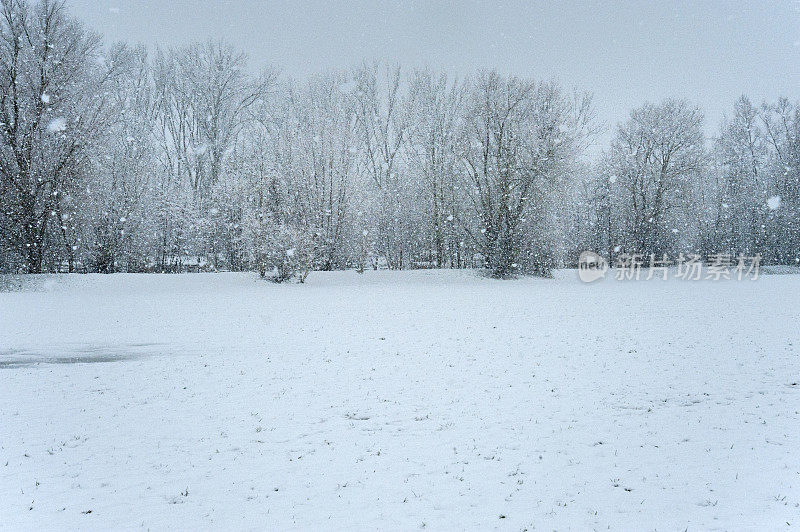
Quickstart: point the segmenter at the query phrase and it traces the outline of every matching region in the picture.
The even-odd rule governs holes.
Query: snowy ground
[[[561,272],[556,280],[492,281],[468,272],[419,272],[313,273],[305,285],[275,285],[246,274],[72,276],[4,279],[15,291],[0,293],[0,529],[214,528],[501,529],[780,529],[800,526],[800,275],[763,276],[757,281],[700,282],[674,281],[579,283],[574,272]]]

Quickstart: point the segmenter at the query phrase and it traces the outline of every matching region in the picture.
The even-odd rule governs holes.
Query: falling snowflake
[[[47,128],[48,132],[53,133],[62,132],[66,130],[67,125],[65,119],[61,117],[57,117],[59,118],[55,118],[48,123]]]
[[[781,204],[781,200],[780,196],[774,195],[776,196],[771,196],[767,201],[767,206],[768,206],[770,210],[776,210],[780,208]]]

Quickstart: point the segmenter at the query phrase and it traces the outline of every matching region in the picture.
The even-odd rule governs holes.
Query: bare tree
[[[675,245],[684,229],[688,229],[686,208],[691,205],[691,195],[696,186],[705,161],[704,138],[702,132],[703,116],[699,109],[682,100],[669,99],[659,105],[647,104],[632,111],[629,119],[620,125],[605,160],[605,172],[610,181],[614,181],[615,213],[621,225],[618,232],[623,252],[661,255]]]
[[[170,174],[187,180],[196,194],[206,194],[219,177],[224,165],[224,159],[234,144],[248,117],[248,110],[274,81],[274,76],[271,72],[260,78],[253,80],[246,75],[246,56],[224,43],[208,42],[169,52],[158,51],[155,67],[155,78],[160,107],[160,138],[164,155],[163,163]]]
[[[733,116],[723,122],[719,135],[714,144],[714,166],[708,169],[699,190],[706,201],[702,208],[701,220],[705,225],[702,237],[701,247],[708,252],[722,252],[730,254],[763,252],[764,232],[762,228],[766,203],[766,182],[767,146],[758,110],[744,95],[736,101]]]
[[[151,248],[148,236],[154,231],[151,207],[153,203],[152,187],[155,182],[151,172],[156,165],[153,138],[153,128],[155,109],[146,50],[140,47],[131,52],[131,60],[125,75],[114,80],[109,89],[115,113],[107,130],[90,149],[83,168],[86,175],[86,184],[72,198],[72,213],[62,219],[63,230],[69,224],[73,248],[79,248],[84,264],[92,271],[110,273],[118,270],[137,271],[145,268]]]
[[[213,235],[219,229],[213,225],[217,220],[207,215],[212,209],[211,192],[223,173],[227,158],[235,149],[241,133],[251,116],[250,110],[275,82],[275,74],[268,70],[254,79],[246,74],[246,56],[224,43],[207,42],[182,49],[158,52],[154,68],[154,78],[159,111],[156,131],[159,144],[159,157],[165,178],[160,187],[164,201],[162,230],[163,236],[162,256],[168,256],[172,247],[178,254],[192,252],[209,255],[216,262],[216,247]],[[169,200],[180,195],[191,200],[176,204]],[[181,237],[188,232],[197,233],[188,241]]]
[[[350,204],[363,169],[358,156],[355,105],[347,90],[347,77],[342,75],[328,74],[313,79],[302,88],[294,88],[289,91],[289,102],[292,110],[291,117],[286,123],[290,135],[282,137],[291,142],[292,146],[284,145],[284,163],[291,164],[285,171],[293,178],[289,188],[293,201],[295,222],[308,227],[316,236],[318,244],[317,248],[316,267],[325,270],[344,268],[348,263],[345,246],[354,232],[354,216]]]
[[[528,223],[537,217],[540,221],[546,189],[563,172],[578,145],[578,140],[589,116],[589,106],[582,103],[577,107],[552,83],[538,84],[513,77],[506,78],[493,72],[482,74],[473,82],[464,143],[461,155],[469,198],[478,222],[469,232],[484,257],[491,274],[496,277],[505,277],[516,272],[531,271],[547,273],[541,255],[546,249],[526,249],[526,239],[535,228]]]
[[[244,54],[224,42],[209,42],[148,54],[124,45],[108,46],[69,17],[62,1],[0,0],[0,270],[39,272],[64,268],[103,271],[200,268],[241,270],[266,265],[263,252],[302,247],[302,263],[316,269],[380,267],[461,267],[482,262],[496,278],[521,273],[546,274],[556,264],[570,264],[582,249],[594,249],[613,258],[617,251],[651,254],[679,251],[763,254],[771,263],[800,263],[800,108],[786,99],[757,107],[741,97],[707,153],[699,109],[679,99],[640,106],[619,126],[610,147],[597,163],[581,160],[595,126],[590,96],[557,86],[486,72],[459,82],[439,71],[417,70],[404,77],[399,69],[370,63],[300,81],[281,79],[270,68],[253,75]]]
[[[401,75],[399,67],[386,72],[386,76],[380,76],[378,66],[364,66],[354,72],[357,122],[360,130],[361,146],[371,186],[375,192],[374,219],[375,244],[381,254],[385,257],[389,267],[393,269],[403,268],[410,259],[409,237],[414,230],[414,225],[403,209],[413,204],[408,200],[409,192],[407,177],[402,172],[400,157],[408,123],[402,112]]]
[[[781,98],[775,104],[762,106],[761,116],[769,149],[768,162],[770,177],[766,192],[762,198],[767,196],[768,200],[765,225],[768,231],[766,246],[769,257],[772,261],[783,264],[800,264],[800,204],[800,104],[792,104],[787,98]]]
[[[452,266],[460,266],[462,262],[462,235],[456,224],[462,217],[461,208],[463,201],[459,190],[457,149],[460,141],[459,136],[463,129],[460,123],[463,119],[464,93],[463,86],[457,82],[449,82],[445,74],[435,74],[429,70],[417,70],[411,76],[408,102],[409,124],[405,150],[410,174],[418,177],[426,202],[425,219],[430,231],[428,237],[434,261],[437,267],[442,267],[449,262]]]
[[[127,62],[127,50],[117,46],[107,57],[101,54],[99,37],[85,31],[79,23],[67,16],[62,2],[46,0],[32,6],[21,0],[3,0],[0,8],[0,184],[9,242],[18,254],[23,256],[28,272],[41,272],[46,251],[59,237],[50,231],[61,217],[62,197],[70,193],[80,181],[79,166],[87,148],[97,141],[110,119],[111,99],[109,92],[111,81],[123,71]],[[68,242],[64,242],[71,265],[72,249]]]

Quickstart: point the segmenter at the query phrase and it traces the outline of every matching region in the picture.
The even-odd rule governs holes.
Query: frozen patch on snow
[[[767,206],[768,206],[770,210],[776,210],[780,208],[781,204],[781,200],[780,196],[776,195],[775,196],[771,196],[767,201]]]

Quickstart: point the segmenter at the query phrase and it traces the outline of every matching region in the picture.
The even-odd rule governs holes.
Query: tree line
[[[610,259],[622,253],[662,254],[680,252],[761,254],[767,263],[796,264],[800,255],[800,106],[786,99],[757,106],[742,96],[713,139],[704,138],[702,110],[678,98],[638,107],[616,129],[613,140],[594,161],[586,155],[599,130],[590,94],[486,70],[458,80],[440,71],[365,64],[296,81],[268,67],[256,73],[243,53],[220,41],[152,52],[122,43],[109,46],[70,15],[60,1],[1,0],[0,27],[0,272],[254,270],[281,280],[316,270],[357,268],[485,267],[496,278],[527,272],[546,276],[553,267],[575,264],[581,250],[594,250]]]

